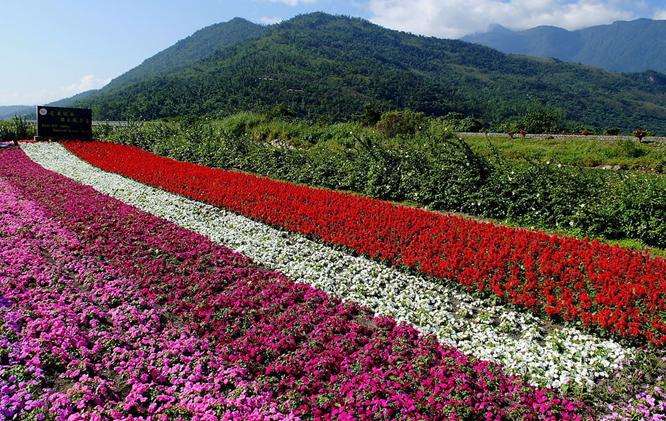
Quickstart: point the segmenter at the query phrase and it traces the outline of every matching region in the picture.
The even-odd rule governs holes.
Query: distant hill
[[[35,112],[35,106],[24,106],[20,105],[18,106],[0,106],[0,120],[4,120],[9,119],[15,116],[24,116]]]
[[[47,105],[58,107],[69,107],[74,106],[79,103],[94,96],[100,90],[96,89],[85,91],[67,98],[52,102]]]
[[[0,106],[0,120],[8,119],[16,115],[32,119],[36,118],[35,111],[36,106]],[[52,106],[68,107],[78,105],[83,101],[90,98],[98,92],[98,90],[89,90],[70,97],[46,104]]]
[[[599,128],[618,127],[627,130],[643,126],[660,133],[666,133],[666,83],[659,73],[623,75],[554,60],[508,55],[489,48],[460,41],[418,36],[384,28],[361,19],[315,13],[297,17],[274,26],[256,28],[239,19],[215,26],[222,35],[226,25],[239,25],[258,30],[245,40],[234,43],[223,37],[216,44],[214,35],[206,38],[208,56],[195,62],[196,53],[188,51],[187,45],[196,50],[200,42],[201,31],[159,54],[161,65],[159,71],[147,70],[146,62],[79,103],[93,108],[98,118],[116,120],[138,117],[148,119],[171,116],[228,114],[240,110],[264,111],[279,105],[294,115],[318,120],[337,121],[359,116],[368,104],[381,109],[409,108],[433,115],[441,115],[454,111],[482,118],[489,122],[500,122],[536,105],[564,110],[569,121]],[[192,58],[187,66],[171,58],[171,54]]]
[[[573,31],[551,26],[543,26],[521,31],[513,31],[498,25],[494,26],[487,32],[466,36],[463,40],[487,46],[503,52],[555,58],[565,61],[581,63],[617,72],[640,72],[651,70],[666,73],[666,20],[639,19],[632,21],[619,21],[609,25],[604,25]]]
[[[192,35],[178,42],[174,45],[147,59],[142,64],[113,80],[108,84],[109,88],[116,88],[120,86],[154,77],[159,77],[186,67],[201,60],[209,57],[219,50],[249,39],[258,38],[268,29],[264,26],[256,24],[241,18],[236,18],[228,22],[211,25],[196,32]]]

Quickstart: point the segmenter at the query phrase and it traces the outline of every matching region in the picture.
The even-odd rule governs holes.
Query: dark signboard
[[[58,139],[87,140],[92,139],[92,110],[88,109],[55,107],[45,106],[37,106],[37,138],[41,140]]]

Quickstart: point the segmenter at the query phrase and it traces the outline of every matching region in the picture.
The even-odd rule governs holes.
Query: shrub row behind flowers
[[[166,159],[133,147],[101,142],[91,143],[74,143],[65,145],[74,153],[96,166],[169,191],[219,206],[270,224],[352,249],[359,253],[397,265],[403,265],[436,277],[455,280],[470,289],[490,292],[520,306],[570,321],[578,320],[587,326],[600,328],[618,335],[639,340],[645,339],[659,347],[666,341],[666,325],[664,321],[666,281],[666,260],[641,253],[600,243],[506,227],[456,216],[431,212],[358,196],[277,181],[248,174],[217,169]]]
[[[216,345],[216,356],[230,368],[239,368],[258,384],[262,399],[268,395],[271,401],[300,415],[341,419],[399,418],[440,419],[480,418],[579,419],[586,410],[583,405],[560,397],[551,390],[529,387],[518,378],[503,374],[499,366],[469,357],[389,318],[374,317],[366,310],[352,304],[344,304],[309,286],[293,282],[280,274],[257,268],[245,257],[213,243],[205,238],[84,187],[34,164],[18,149],[0,154],[0,175],[85,245],[85,255],[95,256],[114,270],[114,276],[127,278],[143,298],[167,311],[164,321],[175,320]],[[163,396],[153,396],[150,389],[131,387],[131,399],[143,408],[159,406]],[[128,415],[145,415],[132,406]],[[149,380],[155,374],[142,372]],[[94,373],[98,366],[85,367]],[[89,326],[105,328],[91,321]],[[126,394],[125,388],[114,392]],[[91,389],[86,396],[96,394]]]

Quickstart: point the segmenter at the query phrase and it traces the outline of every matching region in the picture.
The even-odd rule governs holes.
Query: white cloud
[[[657,11],[654,15],[654,19],[659,20],[666,20],[666,9],[665,9]]]
[[[263,16],[259,18],[260,23],[268,25],[275,24],[280,22],[284,20],[284,18],[273,16]]]
[[[0,91],[0,105],[15,105],[19,104],[28,105],[43,104],[68,97],[88,90],[100,88],[110,82],[111,78],[102,78],[89,74],[81,77],[81,79],[68,85],[57,87],[53,89],[39,89],[32,91],[24,91],[20,92],[14,91]]]
[[[94,75],[90,74],[89,75],[85,75],[77,82],[67,86],[59,88],[66,94],[72,95],[89,90],[93,89],[97,89],[102,87],[110,82],[111,78],[99,78]]]
[[[513,28],[522,29],[542,25],[554,25],[570,29],[575,29],[600,24],[609,23],[616,20],[636,18],[634,11],[637,2],[622,0],[603,1],[599,0],[479,0],[472,2],[465,0],[369,0],[368,5],[373,21],[381,25],[410,32],[441,37],[455,38],[471,33],[486,30],[490,24],[497,23]]]

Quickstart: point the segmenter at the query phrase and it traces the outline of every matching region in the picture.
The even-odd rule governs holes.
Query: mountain
[[[4,120],[9,119],[14,116],[19,116],[26,117],[30,119],[36,119],[35,112],[36,106],[21,106],[0,106],[0,120]],[[74,95],[74,96],[49,103],[46,105],[54,106],[67,107],[74,106],[81,103],[81,102],[90,98],[98,92],[98,90],[90,90]]]
[[[171,72],[184,68],[210,56],[220,49],[234,45],[240,42],[259,37],[268,29],[264,26],[256,24],[241,18],[236,18],[228,22],[216,24],[206,27],[146,60],[140,65],[110,82],[108,86],[113,88],[154,77],[163,76]]]
[[[660,133],[666,133],[666,83],[660,73],[624,75],[555,60],[508,55],[489,48],[460,41],[418,36],[384,28],[361,19],[315,13],[297,17],[274,26],[263,28],[261,35],[218,49],[203,59],[161,74],[132,79],[123,74],[124,84],[112,83],[79,104],[92,107],[97,117],[112,120],[131,118],[154,118],[185,115],[220,115],[242,110],[265,111],[279,104],[297,116],[318,120],[339,121],[359,116],[368,104],[383,109],[407,108],[433,115],[442,115],[454,111],[498,123],[536,106],[562,109],[569,121],[597,128],[617,127],[627,129],[643,126]]]
[[[58,107],[70,107],[74,106],[79,103],[93,97],[93,96],[99,92],[98,88],[82,92],[67,98],[52,102],[46,105]]]
[[[35,106],[24,106],[21,105],[17,106],[0,106],[0,120],[4,120],[9,119],[15,116],[24,116],[30,114],[34,114],[35,110]]]
[[[475,34],[463,38],[464,41],[484,45],[506,53],[521,54],[544,57],[552,57],[565,61],[581,63],[617,72],[640,72],[650,70],[666,73],[666,20],[639,19],[632,21],[619,21],[609,25],[596,26],[574,31],[570,31],[557,27],[543,26],[521,31],[513,31],[498,25],[491,27],[488,32]]]

